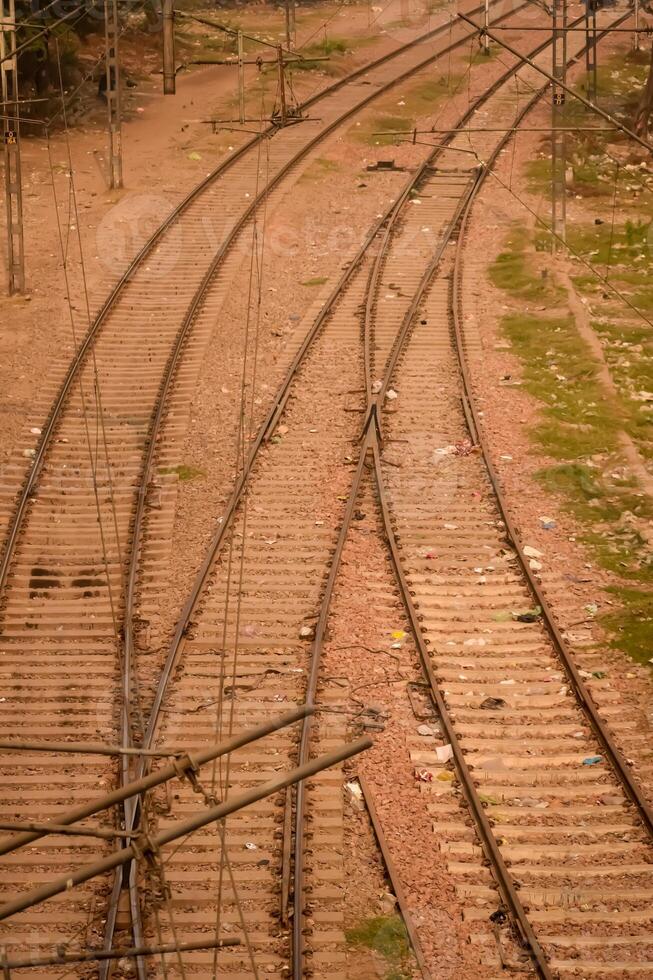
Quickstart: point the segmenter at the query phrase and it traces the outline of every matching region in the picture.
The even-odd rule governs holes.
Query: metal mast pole
[[[243,124],[245,120],[245,80],[244,57],[244,52],[243,35],[242,31],[238,31],[237,44],[238,42],[238,74],[239,96],[239,111],[240,123]]]
[[[106,80],[106,93],[108,117],[109,155],[109,188],[119,188],[123,187],[122,168],[121,102],[118,39],[119,35],[118,28],[117,0],[104,0]]]
[[[566,237],[566,135],[562,128],[564,112],[567,56],[567,0],[553,0],[552,10],[553,30],[552,59],[552,73],[554,80],[552,87],[552,211],[553,249],[556,249],[557,236],[564,241]]]
[[[585,0],[586,47],[587,96],[592,102],[596,101],[597,91],[597,70],[596,55],[597,27],[596,18],[597,0]]]
[[[296,29],[295,0],[285,0],[286,32],[286,45],[288,49],[294,48]]]
[[[3,131],[7,236],[7,281],[9,294],[22,293],[25,289],[24,243],[20,149],[20,131],[18,81],[18,70],[16,48],[15,0],[0,0],[0,65],[1,93],[3,104]]]
[[[485,31],[482,35],[482,40],[483,50],[485,54],[489,54],[490,42],[487,33],[489,26],[489,0],[484,0],[484,25]]]
[[[285,68],[283,47],[279,44],[278,51],[279,85],[280,109],[281,126],[285,126],[287,122],[287,110],[285,84]]]
[[[175,94],[176,90],[175,49],[174,20],[174,0],[163,0],[162,6],[163,18],[163,91],[165,95]]]
[[[640,38],[639,34],[640,18],[640,9],[639,0],[634,0],[634,25],[635,29],[634,36],[634,50],[639,52],[640,46]]]

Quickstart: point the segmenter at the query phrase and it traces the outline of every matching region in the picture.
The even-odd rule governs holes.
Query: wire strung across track
[[[372,451],[379,465],[376,423],[380,416],[383,398],[404,344],[411,329],[415,313],[441,257],[442,251],[439,247],[435,261],[431,262],[426,269],[419,289],[413,298],[409,312],[390,350],[388,364],[381,390],[370,409],[365,429],[366,435],[354,484],[360,481],[367,449]],[[246,483],[258,449],[269,435],[281,412],[281,408],[273,413],[261,430],[249,458],[247,471],[241,478],[230,503],[222,528],[207,557],[202,574],[178,630],[169,661],[168,678],[179,659],[182,639],[199,597],[202,588],[207,581],[220,548],[226,539],[232,518],[235,513],[240,496]],[[542,953],[526,916],[520,906],[514,889],[491,832],[488,833],[489,824],[483,817],[483,808],[477,801],[476,815],[481,829],[485,826],[484,844],[495,858],[503,886],[502,892],[521,926],[524,935],[535,956],[543,975],[547,975],[546,959]],[[302,888],[301,884],[303,847],[301,834],[296,836],[295,873],[295,952],[294,963],[297,976],[301,975],[302,965]],[[457,207],[451,215],[447,233],[443,238],[444,245],[449,241],[473,190],[474,184],[467,178],[459,180],[464,192],[460,194]],[[311,659],[311,677],[317,676],[319,660],[319,649],[328,611],[328,603],[323,607],[316,631],[316,648]],[[336,554],[340,553],[341,545],[355,502],[355,496],[350,496]],[[340,283],[316,325],[316,330],[320,329],[335,300],[340,296]],[[359,257],[360,261],[391,215],[386,215],[381,225],[375,229]],[[292,373],[277,398],[281,406],[286,404]],[[328,583],[332,587],[337,569],[337,562],[333,563]],[[345,279],[348,283],[357,269],[358,261],[348,271]],[[161,686],[158,701],[159,706],[167,691]],[[296,811],[301,825],[301,795]],[[416,184],[425,177],[427,166],[418,175]],[[519,113],[520,119],[531,106],[529,102]],[[497,154],[507,137],[494,148]],[[470,795],[473,790],[473,780],[469,778]],[[395,221],[401,210],[399,206],[394,213]],[[312,687],[309,679],[308,691],[310,700]],[[305,753],[308,742],[307,736],[303,741]],[[368,383],[373,373],[369,369],[367,373]],[[408,199],[409,188],[403,199],[403,203]],[[151,725],[149,738],[155,733]],[[431,163],[439,154],[439,150],[432,158]],[[368,341],[367,348],[372,349]]]
[[[27,639],[32,668],[42,672],[43,696],[60,716],[59,692],[70,690],[70,675],[91,676],[87,693],[97,706],[88,733],[113,731],[112,702],[105,686],[115,668],[105,646],[117,639],[115,622],[106,620],[104,609],[107,589],[123,596],[122,625],[117,638],[122,639],[123,737],[126,745],[133,740],[132,688],[133,648],[133,601],[137,578],[143,517],[157,436],[174,376],[192,328],[206,310],[203,304],[238,235],[272,189],[319,142],[377,97],[474,35],[459,24],[435,28],[413,45],[407,45],[341,80],[305,104],[323,108],[329,98],[347,91],[350,84],[390,65],[396,70],[375,89],[337,107],[325,125],[301,124],[319,130],[302,138],[299,127],[279,133],[272,127],[246,143],[185,199],[138,254],[98,313],[74,357],[39,438],[25,482],[10,518],[0,568],[0,582],[4,595],[4,636],[25,668],[25,658],[17,649]],[[220,183],[237,171],[236,165],[270,135],[289,144],[281,149],[272,179],[246,209],[228,217],[223,243],[207,266],[188,253],[184,267],[178,266],[179,234],[201,214],[217,212],[224,199]],[[102,356],[100,373],[87,387],[99,399],[98,384],[103,388],[103,419],[97,403],[82,408],[107,422],[104,438],[108,439],[99,522],[96,510],[85,517],[86,474],[76,454],[80,418],[76,386],[86,370],[90,353]],[[152,285],[148,264],[166,274],[168,333],[164,332],[161,312],[147,307]],[[98,529],[111,511],[120,518],[108,546],[114,553],[107,572],[98,566]],[[136,886],[132,880],[131,905],[136,947],[142,945]],[[117,880],[109,906],[106,942],[110,941],[116,918],[120,888]],[[73,645],[49,667],[47,644]],[[79,790],[98,779],[97,770],[79,776]],[[12,774],[17,793],[25,792],[19,766]],[[147,323],[133,315],[137,307],[145,306]],[[59,762],[51,762],[50,775],[60,780]],[[427,45],[441,37],[447,41],[434,52]],[[62,493],[65,520],[53,499]],[[75,697],[83,715],[84,695]],[[103,778],[111,779],[106,763],[101,770]],[[118,345],[108,325],[117,327]],[[141,385],[133,399],[136,374]],[[128,809],[124,819],[130,824],[134,816]],[[127,575],[119,555],[126,555]],[[151,374],[142,375],[144,360]],[[251,175],[247,172],[240,178],[247,184]],[[4,496],[10,501],[10,482]],[[83,626],[86,614],[93,622]]]
[[[371,428],[369,428],[368,431],[373,431],[373,429]],[[396,362],[396,357],[395,355],[394,361]],[[394,348],[397,350],[400,348]],[[278,414],[277,412],[277,416],[278,418]],[[377,416],[378,418],[378,414],[377,412]],[[422,175],[423,177],[423,174]]]

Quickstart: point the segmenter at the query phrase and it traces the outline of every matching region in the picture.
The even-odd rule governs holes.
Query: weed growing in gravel
[[[337,162],[324,157],[317,157],[301,175],[298,180],[299,183],[318,180],[331,174],[340,172],[341,168]]]
[[[323,285],[328,281],[328,277],[315,277],[301,283],[302,286],[309,287],[313,287]]]
[[[601,619],[611,635],[611,644],[639,661],[649,661],[653,644],[653,592],[653,563],[652,504],[625,472],[620,459],[620,430],[625,430],[653,455],[653,442],[650,438],[650,413],[653,409],[653,341],[642,322],[604,315],[592,324],[604,343],[605,356],[619,391],[619,399],[609,398],[598,376],[598,364],[578,334],[575,321],[565,310],[551,308],[540,313],[511,312],[502,318],[502,327],[523,367],[524,386],[543,405],[543,412],[532,433],[541,451],[559,462],[541,468],[537,477],[545,488],[559,496],[584,527],[582,539],[591,550],[599,566],[617,575],[622,581],[611,590],[622,607]],[[541,301],[540,282],[529,268],[523,239],[513,234],[511,250],[505,250],[488,271],[494,284],[519,300]],[[580,250],[596,252],[607,261],[605,231],[597,225],[598,236],[592,227],[577,231],[575,245]],[[618,242],[631,257],[641,253],[642,229],[636,222],[619,229]],[[588,295],[602,297],[602,288],[589,290],[594,281],[587,275],[582,280]],[[538,247],[546,248],[545,236],[538,234]],[[609,275],[616,277],[621,270],[614,265]],[[564,295],[555,291],[553,301]]]
[[[185,482],[205,477],[207,473],[203,470],[194,466],[185,464],[179,464],[178,466],[174,467],[165,468],[161,470],[161,474],[176,474],[181,482]]]
[[[507,244],[511,247],[499,255],[489,270],[490,278],[495,286],[509,292],[519,299],[543,303],[550,306],[555,305],[564,295],[564,290],[554,284],[548,277],[544,278],[532,269],[525,250],[526,236],[519,229],[515,229],[511,239]]]
[[[411,963],[412,955],[407,933],[403,921],[399,915],[375,917],[365,920],[355,927],[348,929],[345,933],[347,941],[352,946],[365,947],[383,958],[387,969],[384,975],[384,980],[408,980],[412,975]]]

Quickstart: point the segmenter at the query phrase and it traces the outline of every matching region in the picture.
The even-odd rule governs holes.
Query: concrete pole
[[[2,105],[2,134],[4,155],[7,240],[7,287],[9,295],[25,292],[25,267],[20,144],[20,130],[17,57],[16,53],[16,25],[14,0],[0,0],[0,76]]]
[[[163,22],[163,87],[164,95],[174,95],[176,91],[175,48],[174,21],[174,0],[162,0]]]
[[[106,87],[108,134],[108,182],[111,189],[123,187],[122,163],[121,102],[119,56],[118,41],[119,43],[117,0],[104,0],[105,36]]]
[[[553,0],[552,13],[553,24],[552,67],[553,82],[552,87],[552,135],[551,214],[553,235],[553,250],[556,251],[557,235],[563,242],[566,237],[566,134],[563,129],[564,109],[566,94],[567,34],[567,0]]]
[[[238,74],[239,96],[239,111],[240,123],[243,124],[245,120],[245,80],[244,57],[244,48],[243,35],[242,31],[238,31],[238,36],[237,40],[238,46]]]

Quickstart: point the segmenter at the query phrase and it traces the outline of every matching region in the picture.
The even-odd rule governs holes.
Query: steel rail
[[[396,85],[426,67],[443,54],[465,42],[475,32],[471,32],[382,85],[323,129],[283,166],[239,218],[216,254],[194,295],[172,347],[148,429],[130,537],[129,559],[124,590],[125,601],[122,618],[123,654],[121,668],[122,701],[121,724],[122,747],[129,748],[133,745],[130,711],[132,706],[131,686],[134,657],[133,614],[146,505],[146,495],[155,461],[157,436],[163,420],[168,395],[194,319],[217,270],[239,234],[267,196],[312,149],[351,117]],[[125,287],[164,234],[200,195],[249,151],[278,131],[279,127],[274,123],[244,143],[195,188],[171,213],[139,251],[103,305],[72,360],[39,439],[36,452],[19,497],[0,561],[0,593],[5,585],[22,526],[54,433],[76,379],[100,333],[102,327]],[[416,39],[361,67],[305,101],[300,108],[310,107],[377,67],[392,61],[414,45],[427,42],[451,30],[451,22],[439,26]],[[130,872],[129,893],[135,946],[142,945],[143,940],[137,889],[132,867]],[[122,881],[115,881],[108,908],[104,942],[110,944],[114,931]],[[130,830],[136,822],[137,809],[133,800],[127,800],[124,807],[125,826]],[[122,784],[129,782],[130,773],[126,757],[119,770]],[[138,960],[139,977],[145,977],[143,964]],[[106,966],[101,975],[106,978]]]
[[[132,526],[130,555],[123,617],[122,712],[121,723],[122,745],[128,749],[133,743],[129,714],[131,707],[131,679],[134,652],[132,622],[147,491],[155,457],[157,435],[161,425],[168,394],[190,327],[215,272],[230,246],[261,202],[297,162],[334,129],[389,89],[422,69],[448,51],[465,42],[472,33],[391,80],[329,126],[310,142],[275,177],[241,217],[216,256],[195,295],[178,333],[168,361],[150,425],[136,503],[136,514]],[[73,384],[105,321],[131,277],[165,233],[201,193],[263,139],[275,133],[278,127],[273,125],[241,146],[190,193],[162,224],[139,252],[108,297],[75,355],[44,427],[11,524],[0,564],[0,592],[5,584],[21,527],[51,440]],[[310,106],[374,68],[393,59],[415,43],[411,42],[364,66],[307,100],[302,107]],[[136,946],[142,945],[142,928],[135,875],[131,867],[128,882],[133,933]],[[105,944],[110,946],[115,927],[119,897],[125,881],[121,874],[115,881],[108,907]],[[134,801],[128,798],[124,805],[125,826],[131,831],[135,823],[138,810]],[[422,36],[417,44],[451,30],[451,24],[444,24]],[[121,782],[124,786],[130,780],[127,758],[121,766]],[[139,976],[145,976],[143,963],[137,960]]]
[[[323,129],[304,145],[275,175],[240,216],[221,245],[198,286],[178,331],[166,366],[149,428],[132,525],[123,614],[122,717],[121,722],[123,745],[131,746],[131,727],[129,721],[131,702],[131,678],[134,658],[133,611],[136,600],[137,581],[140,564],[140,549],[146,516],[147,493],[156,459],[157,439],[164,417],[170,390],[196,315],[219,267],[239,235],[267,197],[311,150],[352,117],[387,91],[432,63],[444,54],[466,42],[473,32],[448,45],[378,88]],[[142,944],[138,896],[132,867],[129,885],[131,914],[136,928],[135,945]],[[109,905],[106,935],[112,935],[116,919],[119,889],[116,881]],[[125,812],[125,826],[131,830],[137,821],[138,805],[130,800]],[[451,25],[444,25],[421,37],[420,42],[446,33]],[[120,770],[123,783],[129,780],[129,767],[125,763]],[[322,98],[342,86],[342,80],[318,96]],[[348,84],[363,72],[359,69],[343,81]],[[385,58],[373,63],[372,67],[385,63],[389,59]],[[261,141],[259,136],[249,142],[253,146]],[[403,51],[412,45],[405,45],[398,51]],[[2,571],[0,567],[0,586],[2,581]],[[365,74],[371,66],[365,66]],[[273,125],[269,131],[277,131]]]
[[[203,586],[231,524],[260,447],[271,434],[286,404],[296,373],[312,343],[318,335],[332,308],[346,284],[384,225],[400,212],[394,202],[372,231],[332,293],[293,361],[270,412],[260,428],[257,436],[251,447],[245,466],[233,490],[220,527],[210,546],[178,622],[158,687],[144,740],[144,746],[151,746],[158,723],[159,712],[170,679],[178,661],[183,640]],[[438,154],[439,148],[408,182],[400,201],[405,201],[416,181],[420,179],[431,162]],[[498,86],[521,67],[523,62],[520,60],[497,82]],[[408,319],[404,325],[404,332],[409,328]],[[464,115],[462,125],[469,115],[469,110]],[[456,42],[456,46],[468,39],[470,35],[461,42]],[[386,381],[383,391],[388,390]],[[382,403],[382,397],[377,403]]]
[[[181,612],[158,687],[143,743],[146,748],[151,747],[160,706],[170,676],[176,664],[176,657],[203,585],[225,536],[247,481],[257,454],[263,442],[269,439],[287,403],[292,383],[311,345],[318,335],[334,305],[353,273],[365,256],[378,233],[390,218],[396,206],[395,200],[369,234],[350,265],[328,298],[315,323],[296,354],[276,395],[272,406],[251,447],[242,472],[236,482],[222,518],[221,526],[211,542],[187,600]],[[425,67],[433,61],[464,43],[475,35],[468,34],[463,39],[454,42],[376,91],[347,113],[347,119],[386,91]],[[139,535],[144,517],[144,507],[148,477],[156,452],[155,439],[151,439],[148,448],[148,469],[139,489],[139,511],[135,519],[135,533]],[[196,293],[186,316],[185,321],[194,315],[202,300],[199,289]],[[267,188],[258,200],[252,202],[242,223],[246,223],[268,192]],[[163,398],[156,411],[160,422],[164,409]],[[167,390],[171,384],[172,369],[164,381]],[[331,123],[331,129],[338,128],[345,116]],[[175,363],[178,361],[182,346],[176,344]],[[133,588],[137,571],[135,567],[130,573]],[[295,160],[287,165],[288,170],[299,161]],[[329,133],[326,129],[315,141]],[[207,279],[213,274],[214,270],[207,272]],[[409,193],[412,182],[403,193]]]
[[[363,775],[358,773],[357,778],[368,813],[374,834],[376,838],[391,886],[396,898],[398,907],[418,966],[422,976],[423,980],[432,980],[432,975],[426,960],[413,919],[411,915],[398,871],[387,844],[380,817],[376,808],[371,789]]]
[[[368,405],[361,438],[362,442],[359,461],[352,484],[323,596],[315,635],[307,684],[306,702],[312,705],[316,692],[322,651],[333,593],[341,558],[362,479],[365,460],[371,450],[379,483],[380,474],[376,466],[380,457],[382,409],[392,376],[422,300],[442,259],[443,254],[462,218],[481,172],[476,170],[476,177],[463,192],[450,222],[414,293],[409,308],[403,318],[385,365],[379,390],[373,397],[371,393],[371,363],[365,364],[365,376]],[[390,243],[393,231],[411,191],[417,187],[424,174],[448,148],[447,143],[437,146],[427,158],[417,174],[411,178],[400,198],[402,207],[393,206],[384,235],[381,249],[375,258],[368,285],[368,297],[365,305],[363,346],[365,359],[371,359],[371,332],[375,303],[369,294],[378,292],[384,256]],[[304,820],[305,796],[303,784],[299,783],[296,790],[294,867],[293,980],[301,980],[304,975],[303,894],[303,835],[299,832]],[[478,807],[478,821],[483,824],[490,848],[494,843],[495,859],[501,864],[509,905],[521,927],[524,938],[542,969],[541,976],[549,978],[544,957],[524,912],[506,867],[492,837],[491,830],[480,801],[476,800],[477,808],[470,803],[470,808],[475,815]],[[449,140],[453,140],[477,110],[503,86],[528,60],[526,56],[519,56],[519,60],[479,95],[462,115],[457,128],[449,133]],[[308,717],[303,723],[298,758],[300,763],[308,757],[313,720]],[[552,41],[544,40],[531,53],[531,58],[547,49]],[[456,760],[466,769],[472,793],[474,788],[460,749]],[[389,543],[394,540],[392,528],[386,525]],[[418,626],[416,614],[410,625]],[[517,116],[519,122],[525,114],[526,109]]]
[[[17,506],[5,538],[0,567],[0,595],[4,587],[17,537],[38,475],[44,462],[46,449],[50,442],[61,411],[79,371],[98,336],[102,326],[121,295],[122,291],[165,233],[206,190],[263,140],[272,136],[281,128],[273,123],[239,147],[224,160],[175,207],[133,258],[100,309],[72,359],[41,432],[30,468],[19,496]],[[423,43],[447,32],[451,25],[447,23],[432,30],[363,66],[307,99],[299,108],[307,109],[370,71],[387,63],[400,56],[416,43]],[[381,94],[383,89],[371,94],[369,101]]]
[[[374,442],[374,471],[384,528],[396,577],[423,667],[447,738],[452,747],[454,761],[468,805],[475,821],[486,857],[491,861],[500,891],[535,962],[539,975],[547,980],[552,980],[553,975],[521,902],[514,881],[504,860],[474,783],[431,663],[431,659],[422,634],[419,617],[412,599],[410,587],[406,579],[392,522],[381,462],[379,441]],[[617,775],[621,778],[623,761],[598,715],[554,620],[553,615],[528,565],[515,530],[507,512],[505,502],[480,426],[480,416],[474,402],[473,387],[466,362],[460,317],[459,280],[464,231],[476,196],[492,165],[513,134],[510,130],[499,141],[471,190],[461,217],[454,272],[452,309],[455,337],[464,389],[465,414],[473,435],[476,428],[490,477],[508,533],[518,555],[525,577],[542,609],[554,643],[570,679],[577,678],[578,684],[572,683],[573,689],[581,695],[579,702],[590,718],[593,728],[605,746]],[[626,768],[622,783],[637,806],[647,828],[651,834],[650,809]],[[548,85],[544,85],[517,114],[517,126],[540,100]],[[605,29],[599,33],[598,41],[602,39],[610,30]],[[622,23],[631,13],[617,19],[616,24]]]
[[[452,315],[456,351],[465,395],[469,406],[483,458],[506,530],[506,535],[516,552],[524,576],[535,601],[542,611],[542,619],[564,668],[576,698],[589,720],[593,731],[609,759],[612,767],[627,795],[636,806],[650,836],[653,837],[653,810],[647,800],[646,795],[631,771],[628,763],[616,744],[575,664],[570,647],[557,624],[551,606],[532,569],[524,552],[519,533],[510,514],[509,506],[491,456],[489,445],[482,424],[470,371],[467,361],[460,313],[462,305],[460,293],[464,240],[473,204],[496,159],[497,153],[487,163],[465,209],[462,219],[455,260],[453,280]],[[608,32],[598,34],[598,41]],[[502,144],[509,142],[510,134]]]

